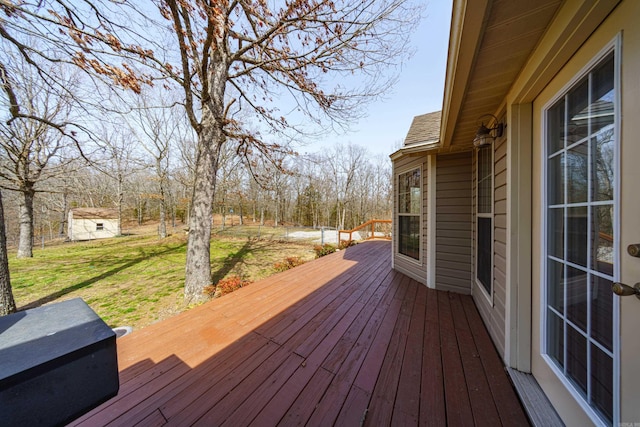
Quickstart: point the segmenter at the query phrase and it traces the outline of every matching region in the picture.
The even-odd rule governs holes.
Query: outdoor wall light
[[[476,133],[473,143],[474,147],[478,148],[491,145],[495,140],[497,138],[503,136],[504,124],[498,121],[498,120],[494,115],[490,114],[486,114],[478,118],[480,125]],[[482,119],[486,117],[491,117],[494,119],[495,127],[487,128],[482,120]]]

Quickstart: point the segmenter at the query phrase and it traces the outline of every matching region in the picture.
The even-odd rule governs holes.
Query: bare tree
[[[171,151],[181,133],[180,130],[182,126],[180,113],[173,105],[164,105],[168,102],[159,93],[154,93],[147,96],[139,96],[136,114],[125,115],[125,119],[130,122],[131,129],[144,149],[151,158],[151,166],[155,173],[157,186],[157,198],[159,202],[159,237],[164,239],[167,235],[167,227],[166,222],[168,193],[170,189],[169,182]],[[154,102],[151,96],[159,100]]]
[[[103,124],[100,133],[98,143],[100,149],[95,153],[101,157],[92,161],[93,166],[103,174],[110,178],[115,185],[115,195],[113,203],[118,211],[118,227],[117,234],[122,235],[122,216],[125,197],[125,192],[128,179],[141,168],[141,162],[139,154],[135,149],[135,145],[131,143],[134,137],[124,124],[121,123],[118,125],[107,126]],[[106,202],[97,203],[99,207],[104,207]]]
[[[52,0],[34,3],[0,3],[7,17],[0,28],[0,36],[14,45],[21,54],[34,62],[43,58],[52,60],[50,52],[63,52],[64,59],[95,75],[102,76],[138,93],[142,85],[158,80],[175,82],[184,92],[183,107],[198,137],[198,143],[191,208],[185,282],[185,300],[191,301],[203,300],[202,288],[210,283],[210,254],[211,218],[220,154],[227,140],[235,142],[237,154],[249,159],[258,155],[277,161],[278,154],[290,152],[287,147],[267,141],[263,135],[247,129],[236,117],[240,111],[248,111],[262,122],[263,133],[300,133],[295,113],[305,114],[308,121],[318,122],[327,117],[331,123],[344,124],[362,112],[363,101],[374,98],[388,89],[395,76],[389,68],[406,58],[408,36],[420,13],[409,9],[407,0],[329,0],[268,2],[256,0],[191,1],[183,0],[158,0],[159,16],[155,16],[139,1],[85,0],[81,1]],[[57,49],[35,52],[15,34],[35,34]],[[273,107],[275,97],[289,97],[289,108],[283,111]]]
[[[3,316],[12,313],[16,311],[16,306],[12,291],[6,245],[7,245],[6,238],[4,212],[2,197],[2,191],[0,191],[0,316]]]
[[[336,144],[328,157],[325,157],[325,161],[328,168],[331,172],[330,178],[335,189],[335,198],[336,228],[345,229],[345,224],[347,211],[350,207],[357,173],[359,168],[366,158],[366,149],[360,146],[352,144]]]
[[[33,229],[34,221],[33,204],[35,195],[42,183],[61,171],[62,162],[59,155],[73,141],[65,135],[65,127],[71,114],[72,100],[65,96],[60,96],[48,86],[43,84],[38,75],[34,74],[31,69],[18,62],[22,67],[12,69],[0,62],[0,79],[4,92],[0,101],[4,109],[3,119],[0,123],[0,187],[20,193],[21,197],[20,212],[20,236],[17,255],[20,258],[33,256]],[[75,85],[74,78],[66,79],[68,87]]]

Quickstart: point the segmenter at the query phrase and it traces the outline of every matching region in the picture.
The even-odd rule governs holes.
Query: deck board
[[[119,395],[72,423],[79,426],[112,425],[205,425],[254,426],[297,425],[321,426],[330,425],[526,425],[526,418],[471,297],[432,290],[391,269],[389,242],[372,241],[352,247],[274,276],[117,340],[121,385]]]

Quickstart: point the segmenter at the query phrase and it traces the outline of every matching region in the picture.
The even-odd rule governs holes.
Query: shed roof
[[[70,210],[74,219],[118,219],[118,210],[109,208],[75,208]]]
[[[404,147],[407,147],[419,144],[431,143],[438,142],[440,135],[441,111],[437,111],[414,117],[410,128],[404,142]]]

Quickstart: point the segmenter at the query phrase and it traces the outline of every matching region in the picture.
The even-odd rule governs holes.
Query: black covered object
[[[116,335],[86,303],[78,298],[0,317],[0,425],[33,426],[46,426],[63,425],[73,420],[117,394],[119,386],[116,349]]]

